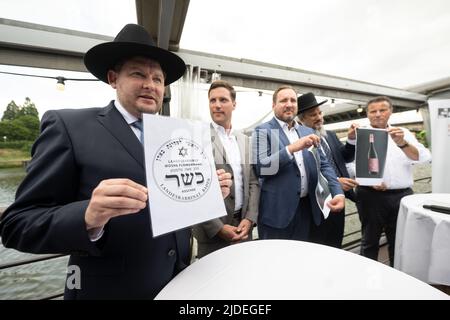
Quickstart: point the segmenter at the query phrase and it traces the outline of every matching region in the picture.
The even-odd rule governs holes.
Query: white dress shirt
[[[220,139],[225,151],[229,164],[232,168],[233,172],[233,179],[235,194],[235,211],[241,210],[243,205],[244,191],[242,165],[241,157],[239,147],[236,136],[233,133],[233,129],[227,130],[223,127],[219,125],[212,121],[211,123]]]
[[[139,129],[132,125],[135,122],[139,120],[139,119],[134,116],[127,111],[121,104],[119,101],[120,100],[116,100],[115,99],[114,104],[117,109],[121,114],[132,130],[137,137],[139,139],[140,139],[141,133]]]
[[[301,186],[300,197],[304,197],[308,195],[308,184],[306,171],[303,157],[302,150],[296,152],[292,155],[289,151],[286,145],[286,150],[288,154],[291,158],[295,156],[296,163],[299,169],[301,178]],[[283,131],[286,135],[291,145],[300,138],[296,129],[299,127],[299,124],[294,121],[294,126],[289,129],[286,122],[282,121],[275,117],[281,127]]]

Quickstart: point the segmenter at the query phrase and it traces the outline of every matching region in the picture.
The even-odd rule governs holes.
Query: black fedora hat
[[[117,35],[113,41],[99,44],[93,47],[87,51],[84,57],[84,62],[87,69],[101,81],[108,83],[107,72],[123,59],[135,56],[142,56],[150,58],[158,62],[166,75],[165,80],[165,86],[179,79],[184,73],[186,69],[186,65],[181,58],[167,50],[157,47],[150,35],[142,26],[135,24],[127,24]]]
[[[325,100],[319,103],[317,101],[315,96],[312,92],[308,92],[298,97],[297,101],[298,105],[298,114],[312,108],[319,106],[328,101],[329,100]]]

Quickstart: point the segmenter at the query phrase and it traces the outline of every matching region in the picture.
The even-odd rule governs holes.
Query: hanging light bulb
[[[65,87],[65,78],[60,76],[55,78],[57,79],[57,83],[56,86],[57,90],[62,91],[64,91]]]
[[[358,105],[358,107],[356,111],[359,113],[362,113],[363,111],[363,107],[362,109],[361,105]]]
[[[331,99],[331,101],[330,108],[334,108],[335,106],[335,99]]]

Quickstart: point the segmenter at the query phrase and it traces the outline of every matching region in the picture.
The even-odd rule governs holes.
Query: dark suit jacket
[[[188,261],[190,230],[184,230],[152,238],[148,207],[138,213],[113,218],[107,223],[103,237],[97,242],[91,242],[86,231],[84,215],[93,190],[103,179],[118,178],[127,178],[146,186],[143,150],[142,145],[111,101],[107,108],[49,111],[43,116],[40,135],[32,149],[33,158],[29,165],[27,175],[17,191],[16,200],[5,212],[0,227],[2,240],[5,246],[32,253],[70,253],[69,265],[77,265],[81,272],[81,289],[65,289],[65,299],[149,299],[154,297]]]
[[[355,146],[348,143],[343,144],[338,138],[335,132],[331,131],[327,131],[327,137],[325,138],[329,146],[335,163],[339,171],[338,173],[338,177],[343,177],[350,178],[348,171],[346,167],[346,163],[353,161],[355,156]],[[350,191],[345,192],[346,197],[355,202],[355,194],[353,190],[348,190]]]
[[[295,158],[290,158],[285,147],[290,144],[286,135],[275,118],[271,120],[257,127],[253,136],[253,144],[256,174],[261,178],[261,189],[258,221],[273,228],[286,228],[295,215],[299,201],[301,186],[301,178]],[[322,214],[315,196],[315,189],[317,184],[318,174],[314,157],[308,150],[302,151],[308,182],[308,193],[312,209],[312,215],[316,225],[321,224]],[[328,182],[332,196],[343,193],[334,171],[322,152],[317,152],[320,156],[320,170]],[[300,125],[297,130],[299,137],[314,133],[312,129]]]

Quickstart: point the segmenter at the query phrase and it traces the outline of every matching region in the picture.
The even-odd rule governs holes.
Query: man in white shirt
[[[386,234],[388,245],[390,263],[393,267],[394,259],[395,237],[398,212],[401,200],[404,196],[412,194],[413,178],[413,164],[424,163],[431,160],[431,152],[423,146],[408,129],[390,126],[388,122],[393,110],[392,102],[388,97],[380,96],[370,100],[367,104],[367,114],[372,128],[385,129],[389,132],[387,154],[382,185],[372,187],[360,186],[356,189],[358,211],[362,226],[361,255],[377,260],[379,248],[379,240],[383,229]]]
[[[250,145],[248,137],[232,128],[232,114],[236,107],[236,91],[228,82],[219,80],[212,83],[208,92],[209,104],[211,119],[211,133],[216,169],[223,169],[232,175],[233,182],[230,195],[224,200],[228,216],[211,220],[194,227],[194,234],[198,243],[197,257],[200,258],[214,251],[224,247],[244,240],[251,239],[251,233],[258,216],[259,186],[256,176],[250,164]]]

